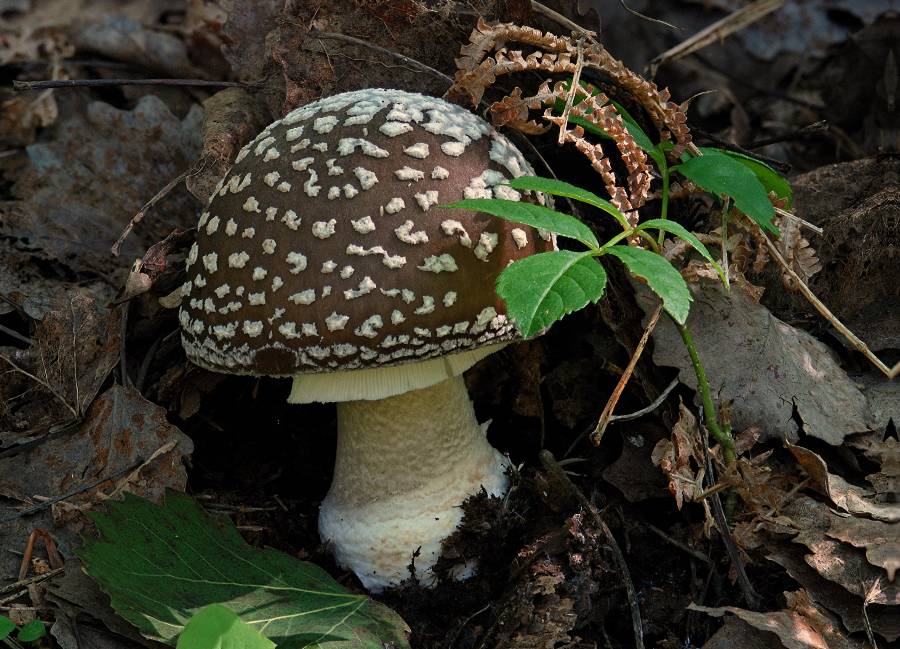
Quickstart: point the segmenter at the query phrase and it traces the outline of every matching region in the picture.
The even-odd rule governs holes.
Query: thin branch
[[[141,85],[162,86],[213,87],[219,88],[224,87],[247,87],[247,84],[230,81],[219,81],[192,79],[122,79],[68,79],[28,81],[13,80],[13,88],[18,91],[42,90],[52,88],[95,87]]]
[[[59,502],[64,501],[94,488],[105,482],[112,480],[116,480],[125,474],[129,474],[136,469],[143,466],[144,460],[138,459],[135,463],[109,476],[99,478],[76,489],[63,495],[53,497],[41,502],[36,505],[23,509],[15,513],[0,519],[0,524],[7,523],[22,517],[32,515],[46,509]]]
[[[788,0],[758,0],[709,25],[692,36],[652,59],[648,67],[651,77],[655,76],[657,70],[664,63],[675,61],[702,49],[711,44],[722,41],[729,35],[746,27],[779,8],[785,4]]]
[[[804,281],[790,266],[784,259],[777,248],[760,228],[759,233],[763,238],[769,252],[785,273],[793,279],[800,291],[813,307],[840,332],[851,345],[861,353],[876,367],[889,378],[893,378],[895,371],[890,368],[875,355],[862,340],[837,318],[833,313],[813,292]]]
[[[630,360],[600,416],[597,424],[591,436],[591,441],[595,446],[599,446],[603,435],[611,419],[613,411],[619,400],[649,339],[650,335],[655,327],[662,312],[662,304],[661,302],[652,315],[636,348]]]
[[[309,38],[340,41],[363,47],[372,50],[401,61],[406,64],[427,72],[439,78],[449,85],[453,85],[453,79],[447,75],[415,59],[413,59],[402,54],[345,34],[314,30],[309,31]]]
[[[712,565],[712,560],[704,553],[694,549],[682,542],[670,536],[657,527],[646,521],[641,521],[640,524],[670,544],[697,559],[707,564]]]
[[[60,567],[16,582],[0,589],[0,604],[4,604],[13,601],[26,593],[29,586],[51,579],[64,572],[66,567]]]
[[[111,248],[113,255],[118,256],[121,245],[133,229],[144,217],[147,211],[152,207],[160,200],[171,192],[176,186],[187,178],[199,172],[201,170],[194,171],[191,169],[187,169],[167,184],[152,197],[132,218],[123,231],[119,238]]]
[[[11,360],[0,353],[0,360],[2,360],[9,364],[13,369],[31,379],[43,387],[61,402],[71,413],[77,419],[79,415],[73,407],[52,387],[46,382],[17,365]]]
[[[0,332],[10,336],[30,346],[33,345],[34,341],[27,337],[10,328],[0,324]]]
[[[534,12],[541,15],[558,24],[569,29],[580,36],[592,41],[596,42],[596,33],[586,29],[554,10],[535,0],[531,0],[531,7]]]
[[[580,79],[584,66],[584,50],[581,38],[576,42],[576,64],[570,83],[569,89],[566,95],[565,105],[561,115],[560,127],[557,144],[562,146],[566,140],[567,128],[569,117],[577,90],[580,86]]]

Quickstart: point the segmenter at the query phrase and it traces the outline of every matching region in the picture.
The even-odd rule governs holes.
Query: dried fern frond
[[[492,103],[490,107],[491,121],[496,126],[509,126],[527,134],[543,134],[549,130],[550,126],[542,125],[533,120],[529,120],[530,110],[541,106],[542,101],[541,97],[534,97],[522,98],[522,90],[516,86],[511,94],[500,101]]]
[[[774,221],[782,234],[775,244],[788,266],[806,283],[813,275],[821,270],[822,266],[815,250],[807,239],[801,233],[798,221],[778,216]],[[787,273],[782,271],[781,275],[782,283],[786,289],[793,291],[799,290],[796,281]]]
[[[696,149],[692,143],[684,109],[670,99],[668,90],[659,90],[656,85],[632,71],[595,41],[582,43],[580,49],[573,38],[507,23],[490,25],[481,18],[470,36],[470,42],[461,48],[461,55],[457,60],[457,71],[454,84],[445,96],[452,101],[460,101],[468,95],[476,105],[482,99],[485,90],[496,82],[497,77],[515,72],[542,71],[554,74],[575,73],[576,58],[580,53],[583,66],[598,70],[627,91],[641,104],[655,124],[662,140],[675,140],[673,153],[676,157],[686,148]],[[509,42],[536,48],[534,52],[525,57],[520,50],[506,50]]]

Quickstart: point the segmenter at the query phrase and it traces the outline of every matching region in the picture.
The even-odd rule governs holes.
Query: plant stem
[[[667,219],[670,188],[670,176],[667,163],[660,166],[660,171],[662,178],[661,216],[661,219]],[[661,229],[659,233],[658,245],[662,247],[666,233]]]
[[[730,465],[735,459],[734,441],[730,431],[722,428],[719,422],[718,417],[712,398],[706,373],[698,354],[691,332],[686,325],[675,323],[690,356],[692,364],[698,383],[698,390],[701,396],[707,427],[718,443],[722,446],[725,462]]]

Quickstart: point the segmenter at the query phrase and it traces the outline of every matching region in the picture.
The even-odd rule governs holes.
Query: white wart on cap
[[[494,348],[456,357],[458,367],[447,369],[443,358],[412,370],[408,364],[507,342],[518,336],[493,288],[497,276],[510,261],[555,248],[550,237],[531,228],[474,213],[436,207],[466,197],[521,198],[502,182],[532,171],[515,147],[483,120],[455,104],[405,91],[369,89],[329,97],[297,109],[269,126],[241,151],[232,170],[224,177],[199,221],[196,245],[190,250],[180,315],[183,344],[191,361],[207,368],[230,373],[282,376],[404,366],[388,380],[364,381],[334,397],[332,383],[300,382],[309,388],[291,401],[379,398],[412,387],[424,387],[463,370]],[[434,379],[427,367],[437,367],[441,378]]]

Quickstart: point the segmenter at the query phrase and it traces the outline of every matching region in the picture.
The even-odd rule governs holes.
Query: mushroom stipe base
[[[507,469],[510,462],[486,441],[486,424],[478,424],[462,375],[423,389],[380,400],[338,403],[338,443],[333,483],[320,509],[319,530],[323,541],[331,543],[338,563],[355,572],[368,590],[376,592],[410,578],[409,567],[417,550],[416,576],[424,585],[434,584],[433,566],[441,555],[441,542],[456,529],[462,517],[461,502],[484,489],[491,496],[503,495],[508,487]]]

